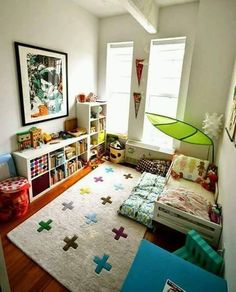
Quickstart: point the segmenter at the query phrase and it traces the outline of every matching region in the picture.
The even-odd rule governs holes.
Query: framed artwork
[[[67,54],[65,53],[34,46],[21,43],[15,42],[15,46],[17,67],[19,87],[22,119],[22,124],[27,125],[68,116],[68,87],[67,64]]]
[[[234,141],[235,137],[236,125],[236,85],[234,88],[233,94],[233,98],[231,108],[229,114],[229,118],[228,123],[226,127],[226,130],[229,137],[231,141]]]

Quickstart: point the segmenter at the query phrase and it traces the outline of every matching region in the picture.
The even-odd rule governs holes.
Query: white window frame
[[[124,42],[108,43],[107,46],[107,55],[106,76],[106,97],[108,103],[107,114],[107,132],[110,133],[125,136],[127,136],[128,132],[129,114],[131,86],[132,74],[133,53],[133,49],[134,45],[132,40],[128,42]],[[114,67],[112,63],[110,65],[109,60],[111,59],[111,55],[109,55],[113,53],[109,50],[113,48],[132,48],[132,58],[130,64],[130,71],[129,90],[124,92],[122,90],[118,90],[113,92],[112,91],[110,87],[111,82],[110,79],[111,71],[109,71],[114,69]],[[124,112],[120,111],[117,105],[117,111],[114,112],[114,108],[113,111],[113,117],[118,127],[122,121],[123,123],[122,128],[123,129],[124,129],[126,121],[127,121],[127,128],[125,131],[123,130],[119,131],[117,126],[115,131],[109,129],[109,120],[111,116],[111,114],[109,111],[109,105],[110,105],[109,101],[111,101],[111,95],[114,95],[112,94],[123,96],[123,100],[126,104],[126,107],[125,105],[127,116],[125,114],[125,121],[124,118]],[[126,103],[125,97],[126,95],[127,97],[127,101]]]
[[[186,37],[171,38],[159,39],[151,40],[150,53],[149,61],[148,76],[147,85],[146,98],[146,102],[145,111],[151,111],[149,107],[150,98],[148,97],[152,95],[150,91],[150,86],[149,82],[151,82],[149,77],[151,73],[152,67],[151,69],[152,63],[151,65],[152,59],[152,54],[154,54],[154,50],[152,50],[153,46],[157,45],[180,44],[184,44],[183,51],[183,56],[182,60],[180,76],[179,75],[178,93],[172,94],[169,92],[162,92],[159,94],[155,94],[156,97],[160,96],[161,97],[167,97],[171,99],[175,98],[177,103],[174,115],[169,113],[170,114],[158,113],[160,114],[172,117],[177,119],[178,107],[178,103],[180,102],[180,98],[179,94],[181,86],[182,79],[183,73],[183,67],[186,49]],[[175,140],[162,133],[162,132],[152,126],[145,115],[144,119],[144,123],[143,134],[142,142],[157,146],[163,150],[173,150],[175,147]],[[148,137],[147,130],[147,126],[149,129],[149,135],[153,132],[153,136],[155,135],[152,140]],[[155,131],[152,132],[151,126]],[[158,142],[160,141],[165,141],[162,143]],[[146,126],[146,132],[144,131]]]

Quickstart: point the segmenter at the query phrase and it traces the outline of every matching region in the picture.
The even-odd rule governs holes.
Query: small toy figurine
[[[46,144],[47,143],[52,140],[52,138],[50,134],[46,132],[45,131],[42,135],[43,140]]]
[[[42,140],[42,130],[38,128],[34,127],[33,127],[29,130],[31,134],[31,145],[33,148],[37,148],[40,144],[40,143]]]
[[[209,208],[209,216],[211,221],[214,222],[218,224],[220,224],[222,217],[222,207],[220,205],[216,204],[214,205],[210,205]]]
[[[29,131],[23,131],[25,132],[20,132],[16,134],[17,136],[18,150],[20,151],[26,149],[31,148],[31,135]]]

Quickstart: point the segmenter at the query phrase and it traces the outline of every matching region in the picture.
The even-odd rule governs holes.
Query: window
[[[132,70],[133,48],[133,42],[123,42],[121,43],[109,43],[107,46],[107,66],[106,85],[107,99],[108,103],[107,112],[107,130],[109,133],[122,134],[126,135],[128,131],[129,108],[130,100],[131,72]]]
[[[147,85],[146,108],[146,112],[150,112],[171,117],[176,118],[179,94],[180,83],[185,49],[185,44],[186,38],[182,37],[180,38],[164,39],[152,40],[151,44],[149,62],[148,81]],[[159,147],[168,149],[173,148],[173,139],[154,128],[145,116],[143,135],[143,141],[150,144],[159,146]]]

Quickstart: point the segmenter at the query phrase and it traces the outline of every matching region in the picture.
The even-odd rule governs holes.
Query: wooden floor
[[[37,292],[39,291],[52,292],[69,291],[35,263],[7,239],[6,234],[16,227],[19,224],[32,215],[44,206],[61,194],[73,184],[91,171],[89,166],[82,171],[72,176],[59,185],[50,190],[49,192],[31,203],[27,214],[24,218],[18,219],[8,223],[0,223],[0,231],[5,257],[9,280],[12,292]],[[163,226],[157,224],[155,232],[146,231],[144,238],[170,251],[172,251],[178,248],[184,244],[185,236],[175,231],[170,230]]]

